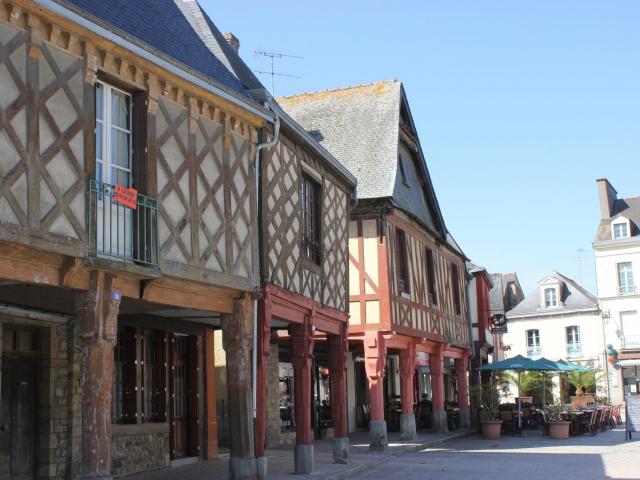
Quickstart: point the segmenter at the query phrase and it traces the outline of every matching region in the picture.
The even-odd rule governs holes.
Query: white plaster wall
[[[532,329],[538,329],[540,336],[541,355],[552,360],[567,359],[566,327],[575,325],[580,327],[580,335],[582,354],[581,358],[571,358],[572,361],[580,361],[593,360],[596,367],[606,372],[605,344],[602,319],[599,314],[592,313],[570,313],[559,315],[539,316],[527,318],[510,318],[508,325],[508,333],[503,335],[503,342],[511,347],[509,351],[505,352],[505,358],[510,358],[518,355],[527,356],[526,331]],[[603,377],[600,387],[606,396],[606,385]],[[554,387],[554,396],[558,396],[558,389]]]
[[[617,264],[623,262],[631,262],[635,285],[640,285],[640,242],[619,241],[605,245],[595,246],[595,264],[600,308],[604,314],[605,332],[605,344],[611,344],[615,350],[620,351],[622,347],[623,326],[621,320],[621,313],[636,311],[640,322],[640,291],[627,295],[619,295],[618,290]],[[620,369],[610,366],[609,385],[612,402],[622,402],[623,398],[622,382]]]

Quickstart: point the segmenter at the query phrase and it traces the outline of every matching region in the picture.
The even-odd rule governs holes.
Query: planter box
[[[491,421],[480,421],[482,435],[488,439],[497,439],[501,437],[501,432],[502,420],[495,420]]]
[[[569,439],[569,429],[571,422],[549,422],[549,434],[551,438],[556,439]]]

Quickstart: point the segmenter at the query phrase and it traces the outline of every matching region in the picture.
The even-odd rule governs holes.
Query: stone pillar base
[[[471,427],[471,417],[469,408],[462,408],[459,410],[460,426],[462,428],[467,428]]]
[[[432,413],[432,431],[435,433],[444,433],[449,432],[447,422],[447,415],[446,411],[442,410],[434,410]]]
[[[369,425],[369,429],[370,449],[375,450],[384,450],[388,446],[387,431],[387,426],[385,420],[371,420]]]
[[[266,456],[262,457],[258,457],[257,460],[257,475],[259,479],[266,479],[268,476],[268,460]]]
[[[255,458],[247,458],[231,457],[229,461],[229,480],[255,480],[257,476],[257,467]]]
[[[307,474],[311,473],[313,469],[314,459],[314,448],[313,444],[300,444],[295,446],[294,452],[295,472],[297,474]]]
[[[343,437],[334,439],[333,452],[334,463],[345,464],[350,464],[349,447],[349,437]]]
[[[413,441],[417,439],[416,422],[414,413],[403,413],[400,417],[401,440],[406,440]]]

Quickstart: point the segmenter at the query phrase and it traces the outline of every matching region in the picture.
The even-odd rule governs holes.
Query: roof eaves
[[[113,26],[62,0],[33,0],[36,4],[55,13],[112,42],[117,45],[130,51],[150,62],[234,104],[251,112],[266,121],[274,122],[274,115],[261,105],[222,85],[212,78],[205,77],[177,60],[158,51],[149,45],[125,33]]]

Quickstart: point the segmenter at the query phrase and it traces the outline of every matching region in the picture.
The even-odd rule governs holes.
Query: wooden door
[[[36,362],[31,359],[22,359],[18,360],[3,358],[0,409],[0,478],[10,478],[14,480],[31,480],[35,478],[36,403]]]
[[[173,334],[171,342],[171,370],[172,374],[171,385],[172,389],[171,408],[172,419],[171,420],[171,426],[172,458],[179,458],[187,456],[189,452],[188,446],[189,414],[188,387],[188,336]]]

